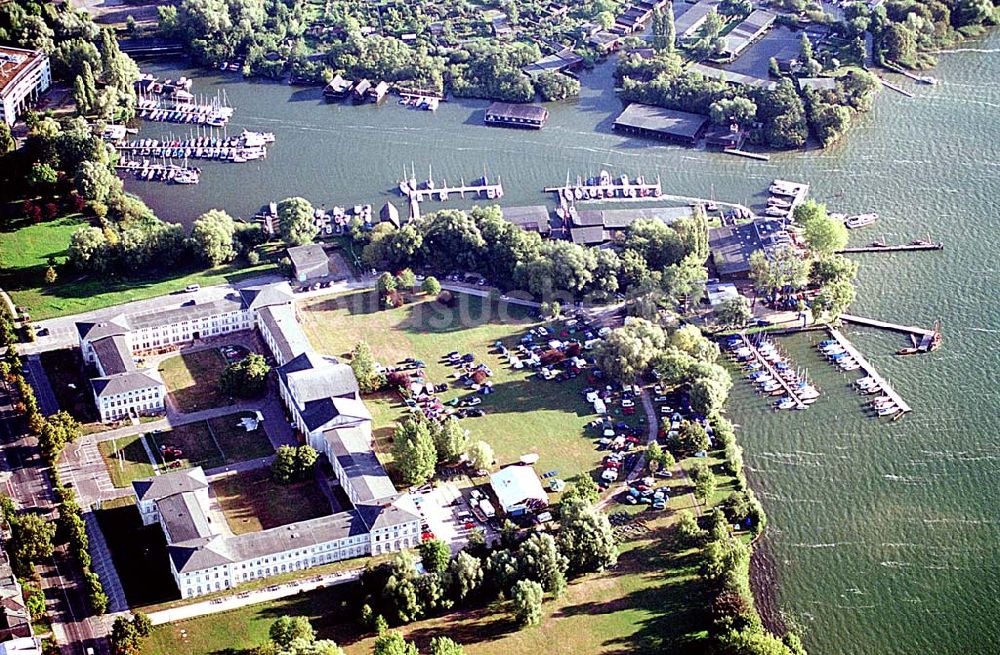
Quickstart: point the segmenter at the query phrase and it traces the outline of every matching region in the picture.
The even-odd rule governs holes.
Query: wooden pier
[[[757,361],[765,368],[775,381],[781,385],[789,396],[796,404],[796,409],[803,409],[808,406],[803,402],[791,384],[783,378],[780,374],[757,349],[747,337],[745,333],[741,332],[740,335],[745,346],[749,348]]]
[[[723,150],[725,153],[747,158],[762,161],[770,161],[770,156],[763,153],[756,153],[733,148],[728,148]]]
[[[878,246],[874,245],[861,247],[845,248],[836,252],[838,254],[860,253],[873,252],[892,252],[915,251],[938,251],[944,249],[944,243],[923,243],[921,244],[912,244],[892,245]]]
[[[913,93],[895,84],[880,76],[875,76],[881,81],[884,86],[905,96],[910,98],[915,97]]]
[[[839,317],[842,321],[854,324],[877,328],[909,334],[915,334],[924,337],[932,337],[936,334],[936,330],[903,325],[847,314],[841,314]]]
[[[491,184],[485,176],[479,179],[479,183],[468,185],[463,180],[459,186],[448,186],[446,180],[439,188],[430,179],[422,185],[416,182],[416,178],[405,179],[400,182],[398,187],[401,195],[408,198],[411,203],[429,200],[446,201],[453,196],[458,196],[463,200],[468,195],[475,199],[485,198],[490,199],[499,199],[504,195],[502,181],[498,178],[496,182]]]
[[[860,370],[864,371],[865,376],[873,378],[882,390],[882,395],[889,397],[900,411],[893,416],[894,420],[911,411],[911,408],[891,386],[853,345],[844,335],[834,328],[830,327],[828,332],[860,366]]]

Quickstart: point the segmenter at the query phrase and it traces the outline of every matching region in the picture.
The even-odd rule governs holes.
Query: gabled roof
[[[137,370],[132,359],[131,351],[124,335],[114,335],[100,338],[91,342],[99,364],[105,375],[109,376]]]
[[[407,523],[420,521],[419,515],[412,506],[412,502],[407,500],[408,497],[402,497],[391,503],[381,504],[359,504],[355,508],[370,531]]]
[[[103,321],[95,322],[79,322],[75,324],[79,335],[82,340],[88,340],[92,342],[99,339],[111,336],[123,336],[128,334],[130,328],[127,320],[123,314]]]
[[[203,509],[194,493],[189,491],[171,495],[160,499],[156,503],[161,520],[167,534],[167,543],[182,543],[193,539],[206,538],[212,536],[213,532]]]
[[[313,351],[306,351],[278,369],[279,374],[300,406],[311,401],[334,397],[357,397],[359,386],[353,371],[349,365],[340,363],[334,358],[319,355]]]
[[[312,432],[320,429],[351,426],[373,420],[370,414],[362,400],[351,398],[327,397],[307,402],[300,407],[300,412],[308,430]]]
[[[290,286],[286,281],[257,287],[251,287],[240,289],[239,293],[247,308],[255,310],[268,306],[293,303],[294,297]]]
[[[396,490],[391,480],[372,449],[370,430],[365,430],[359,425],[330,429],[324,433],[328,456],[336,459],[354,493],[352,498],[361,503],[369,503],[396,496]]]
[[[94,394],[98,397],[112,396],[121,394],[160,386],[164,384],[157,371],[149,369],[138,371],[131,371],[104,377],[94,378],[90,380]]]
[[[321,245],[313,243],[304,245],[286,248],[288,255],[296,271],[301,274],[318,269],[328,272],[329,268],[329,257]]]
[[[176,570],[180,573],[201,570],[232,563],[236,561],[230,554],[226,540],[222,536],[217,535],[213,536],[194,539],[184,542],[168,545],[168,553]]]
[[[498,498],[502,507],[507,510],[533,499],[548,504],[548,496],[532,466],[522,465],[513,465],[504,468],[490,476],[491,485]]]
[[[281,304],[262,307],[256,312],[260,323],[264,325],[274,341],[274,354],[278,361],[287,363],[300,355],[309,351],[310,346],[307,338],[296,318],[294,309],[291,304]]]
[[[156,501],[171,495],[200,490],[209,487],[208,482],[201,467],[195,467],[187,470],[170,472],[159,476],[133,481],[132,485],[136,496],[139,501]]]

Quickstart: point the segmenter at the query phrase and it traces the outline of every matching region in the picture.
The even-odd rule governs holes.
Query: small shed
[[[542,508],[548,506],[548,496],[532,466],[524,465],[513,465],[502,469],[490,477],[491,486],[498,499],[501,507],[505,513],[516,516],[525,513],[530,510]]]
[[[379,214],[381,222],[386,222],[390,223],[398,229],[401,225],[398,209],[391,203],[387,201],[381,209]]]
[[[329,276],[329,258],[321,245],[317,244],[308,244],[287,248],[288,255],[292,263],[295,278],[300,282]]]

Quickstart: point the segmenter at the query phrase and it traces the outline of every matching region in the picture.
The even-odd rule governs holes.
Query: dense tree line
[[[928,68],[937,63],[933,51],[949,46],[966,38],[982,35],[986,28],[1000,23],[1000,9],[990,0],[890,0],[870,11],[861,3],[855,3],[849,11],[845,29],[863,31],[867,29],[874,37],[873,52],[876,61],[916,69]]]
[[[669,226],[658,220],[637,220],[614,248],[594,248],[559,240],[543,240],[538,233],[525,230],[503,219],[499,206],[474,207],[471,211],[443,210],[428,215],[419,223],[405,225],[398,229],[384,223],[367,232],[359,230],[355,234],[358,244],[363,246],[361,258],[366,267],[399,270],[412,267],[441,273],[478,272],[502,289],[523,289],[542,299],[563,294],[571,299],[589,295],[605,297],[631,287],[645,296],[655,290],[671,301],[692,296],[701,288],[707,276],[704,264],[708,256],[707,219],[700,211]]]

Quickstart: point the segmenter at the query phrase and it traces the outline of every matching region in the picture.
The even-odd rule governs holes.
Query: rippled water
[[[943,349],[930,355],[901,359],[890,354],[907,342],[902,335],[855,329],[845,331],[915,409],[895,424],[866,417],[846,378],[818,359],[807,335],[781,341],[824,390],[824,397],[807,412],[774,413],[745,385],[737,385],[731,407],[770,518],[769,542],[776,561],[780,608],[803,630],[809,651],[820,655],[950,653],[968,655],[1000,652],[1000,424],[997,399],[1000,305],[997,301],[1000,198],[1000,35],[967,50],[941,56],[938,87],[916,87],[913,100],[887,90],[841,145],[822,152],[780,155],[765,163],[622,138],[609,132],[619,104],[607,87],[609,68],[588,76],[580,102],[550,106],[552,117],[544,131],[529,133],[481,127],[483,102],[445,102],[436,114],[404,110],[391,100],[381,107],[322,104],[318,92],[215,76],[199,78],[196,92],[225,88],[237,111],[232,127],[276,131],[278,138],[267,161],[248,165],[204,164],[203,183],[194,189],[131,183],[162,216],[185,222],[212,206],[246,217],[267,201],[298,194],[325,205],[386,201],[405,164],[415,163],[420,178],[432,163],[435,178],[472,179],[487,170],[502,177],[507,192],[504,204],[541,204],[543,186],[600,169],[660,176],[667,192],[696,195],[714,192],[719,199],[751,200],[775,177],[810,182],[815,196],[844,211],[878,210],[883,219],[855,239],[861,244],[881,235],[893,243],[926,236],[947,242],[945,252],[859,255],[862,267],[854,313],[925,326],[941,318],[945,336]],[[145,125],[143,137],[183,129]]]

